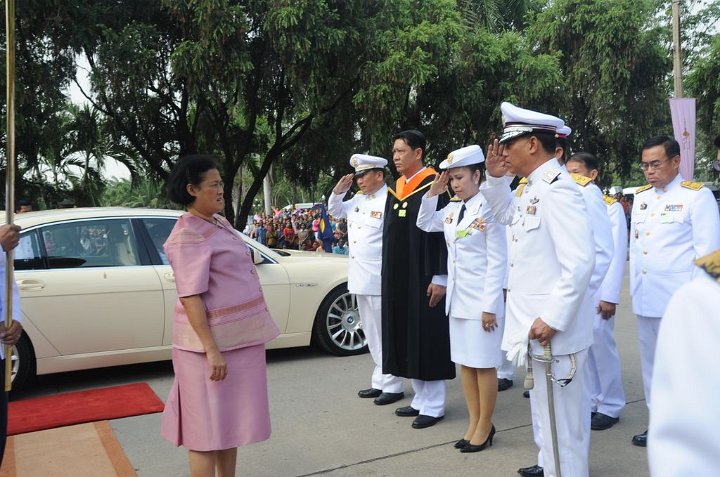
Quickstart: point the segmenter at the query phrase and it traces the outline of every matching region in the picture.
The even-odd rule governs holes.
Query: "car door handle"
[[[36,280],[23,279],[16,282],[18,286],[19,290],[34,291],[41,290],[45,288],[45,284],[43,282]]]
[[[164,275],[167,280],[174,283],[175,282],[174,273],[172,272],[168,272],[164,274]]]

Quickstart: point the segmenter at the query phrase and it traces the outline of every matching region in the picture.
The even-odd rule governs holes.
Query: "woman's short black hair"
[[[187,192],[187,185],[191,184],[195,186],[199,186],[208,170],[218,169],[217,161],[211,156],[204,154],[192,154],[181,157],[171,172],[167,184],[167,191],[169,198],[174,202],[186,206],[192,204],[196,198]]]

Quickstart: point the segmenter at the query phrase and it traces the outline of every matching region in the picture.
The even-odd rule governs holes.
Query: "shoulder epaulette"
[[[542,179],[549,184],[551,184],[557,180],[561,173],[559,170],[548,170],[543,174]]]
[[[635,194],[638,194],[647,190],[651,189],[653,186],[650,184],[646,184],[646,185],[639,188],[635,191]]]
[[[603,195],[603,199],[604,201],[607,205],[611,205],[618,202],[617,199],[607,195]]]
[[[461,199],[456,195],[454,196],[450,199],[450,202],[459,202],[463,200]]]
[[[681,184],[682,187],[697,191],[701,189],[701,188],[705,186],[701,183],[692,181],[682,181]]]
[[[581,186],[584,187],[592,181],[591,179],[585,176],[578,174],[574,173],[570,173],[571,176],[576,183]]]
[[[522,194],[523,189],[525,188],[528,182],[528,178],[524,177],[519,181],[518,185],[515,190],[515,196],[519,198]]]
[[[720,249],[696,260],[695,263],[697,266],[701,268],[713,278],[720,282]]]

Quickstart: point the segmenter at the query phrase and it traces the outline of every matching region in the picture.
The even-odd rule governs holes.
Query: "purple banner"
[[[674,136],[680,145],[681,161],[679,171],[684,180],[693,180],[694,176],[695,151],[696,131],[696,115],[695,98],[669,98]]]

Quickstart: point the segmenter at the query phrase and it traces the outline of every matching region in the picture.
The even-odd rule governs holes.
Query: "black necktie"
[[[466,209],[466,207],[464,203],[463,203],[458,216],[458,224],[461,222],[464,216]]]

